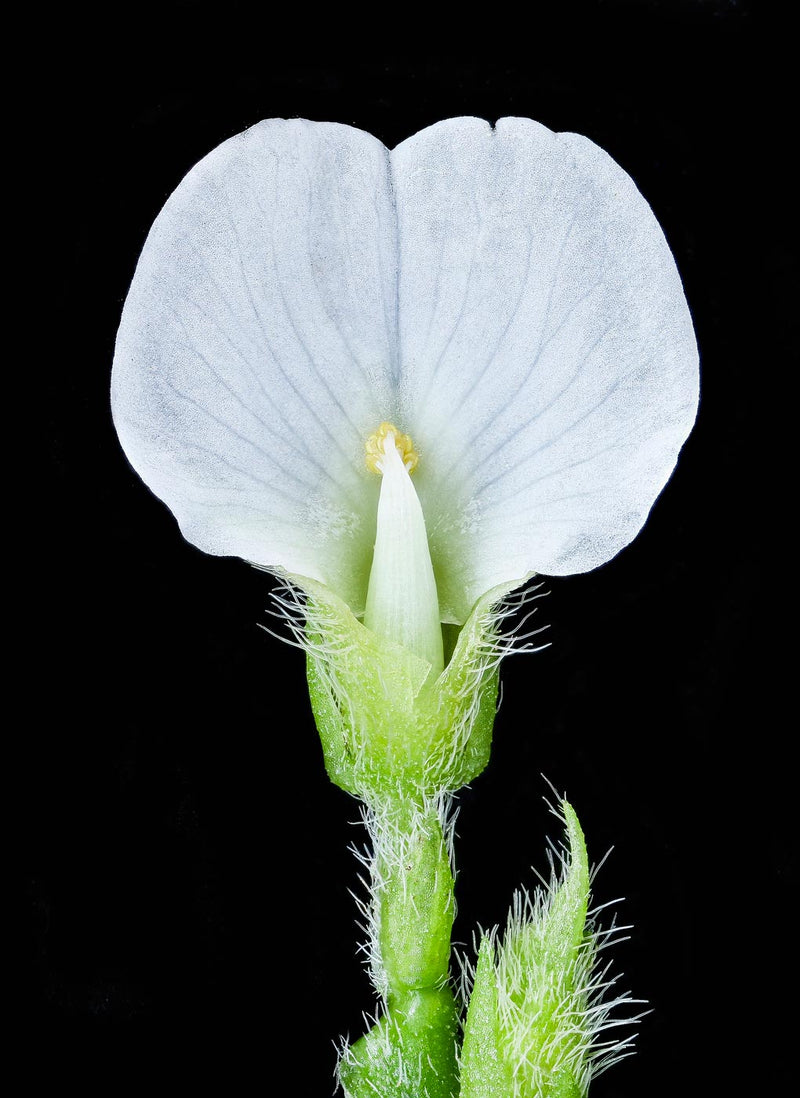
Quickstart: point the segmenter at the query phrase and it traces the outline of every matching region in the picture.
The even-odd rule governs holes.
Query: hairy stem
[[[449,802],[442,799],[421,803],[402,798],[367,812],[366,819],[373,846],[367,858],[370,874],[370,900],[364,906],[367,922],[371,976],[383,1004],[383,1014],[370,1031],[344,1053],[339,1068],[340,1080],[349,1098],[385,1096],[395,1098],[449,1098],[457,1093],[457,1011],[449,980],[450,937],[455,910],[453,876],[450,853],[452,825],[448,817]]]

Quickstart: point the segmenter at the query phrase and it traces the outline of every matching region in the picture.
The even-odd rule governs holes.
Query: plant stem
[[[371,895],[368,907],[370,964],[373,982],[383,1001],[384,1012],[371,1031],[345,1052],[338,1072],[346,1094],[353,1098],[450,1098],[457,1093],[457,1011],[449,980],[450,937],[454,915],[454,882],[450,856],[451,827],[447,815],[448,801],[443,798],[422,803],[398,796],[397,800],[368,812],[367,823],[373,844],[370,862]]]

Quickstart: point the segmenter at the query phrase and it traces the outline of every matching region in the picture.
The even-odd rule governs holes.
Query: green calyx
[[[368,630],[337,595],[320,583],[298,578],[306,598],[305,646],[307,651],[307,674],[312,707],[322,743],[328,775],[336,785],[374,805],[401,797],[423,798],[458,789],[479,774],[488,762],[498,694],[498,663],[505,649],[497,631],[497,606],[513,585],[498,587],[479,599],[457,637],[450,659],[440,674],[409,648]]]

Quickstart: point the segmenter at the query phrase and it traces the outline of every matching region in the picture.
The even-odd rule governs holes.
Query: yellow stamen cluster
[[[367,468],[373,472],[382,475],[386,446],[393,443],[410,475],[416,467],[419,459],[418,454],[409,435],[403,434],[392,424],[388,422],[383,422],[376,431],[367,438],[365,446]]]

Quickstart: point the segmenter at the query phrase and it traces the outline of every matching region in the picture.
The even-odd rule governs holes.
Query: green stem
[[[372,867],[371,944],[373,980],[384,1001],[384,1013],[374,1027],[347,1051],[340,1065],[340,1079],[349,1098],[448,1098],[457,1093],[456,1041],[458,1025],[457,1012],[449,981],[450,938],[454,914],[454,884],[447,833],[440,805],[400,800],[371,813],[369,824],[374,846]]]

